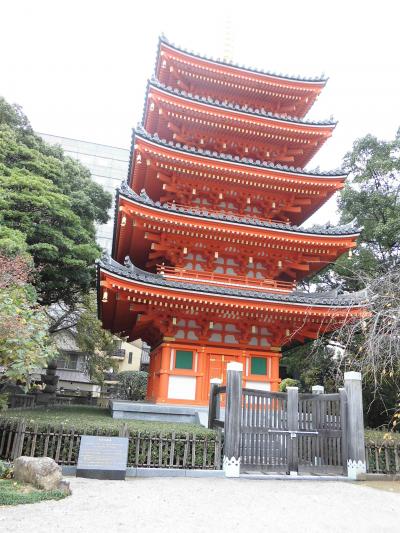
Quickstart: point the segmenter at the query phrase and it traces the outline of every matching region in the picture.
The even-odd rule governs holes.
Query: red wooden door
[[[215,378],[222,379],[223,379],[223,362],[222,360],[223,356],[219,354],[210,354],[209,359],[209,377],[208,384],[210,380],[211,379]]]
[[[220,378],[225,386],[226,380],[227,364],[233,361],[237,361],[236,357],[228,355],[214,354],[210,354],[209,359],[209,379],[216,378]]]

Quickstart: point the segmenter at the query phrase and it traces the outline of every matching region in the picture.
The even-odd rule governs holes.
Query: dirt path
[[[76,532],[80,533],[161,532],[187,533],[200,532],[282,532],[327,533],[332,532],[381,533],[398,531],[400,512],[400,494],[387,492],[358,484],[343,482],[228,480],[215,478],[202,479],[178,478],[137,478],[125,482],[88,480],[71,478],[72,496],[60,502],[51,501],[15,507],[0,508],[0,532],[5,533],[51,533]]]

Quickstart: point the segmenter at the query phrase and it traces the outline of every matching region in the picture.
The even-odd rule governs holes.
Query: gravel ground
[[[320,481],[239,480],[211,478],[134,478],[127,481],[104,481],[70,478],[73,495],[59,502],[49,501],[36,504],[0,508],[0,531],[18,533],[46,533],[77,532],[81,533],[158,532],[190,533],[197,532],[264,532],[270,530],[275,533],[284,532],[327,533],[331,532],[380,533],[399,531],[400,494],[383,491],[360,484],[346,482]]]

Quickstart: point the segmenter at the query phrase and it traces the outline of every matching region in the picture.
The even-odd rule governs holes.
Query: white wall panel
[[[196,377],[180,376],[171,376],[171,374],[169,378],[168,395],[169,400],[170,399],[195,400],[196,388]]]
[[[270,391],[270,383],[268,382],[248,381],[246,383],[246,388],[255,389],[257,390]]]

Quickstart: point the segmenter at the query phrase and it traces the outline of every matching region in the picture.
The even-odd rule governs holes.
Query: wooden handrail
[[[240,286],[256,290],[260,290],[286,292],[292,292],[296,286],[295,282],[277,281],[279,280],[250,278],[243,276],[234,276],[225,274],[221,274],[210,271],[202,271],[190,270],[176,267],[161,265],[157,265],[157,272],[167,278],[183,281],[193,281],[203,283],[211,282],[212,283],[225,286]]]
[[[211,215],[216,214],[220,215],[222,214],[226,215],[233,216],[243,219],[248,218],[252,218],[257,220],[261,222],[266,222],[278,224],[290,225],[291,222],[262,217],[257,214],[250,213],[246,214],[220,209],[211,208],[206,206],[195,204],[191,205],[187,205],[179,204],[172,202],[166,202],[164,205],[171,208],[172,207],[183,209],[183,210],[188,212],[194,209],[205,211]]]

